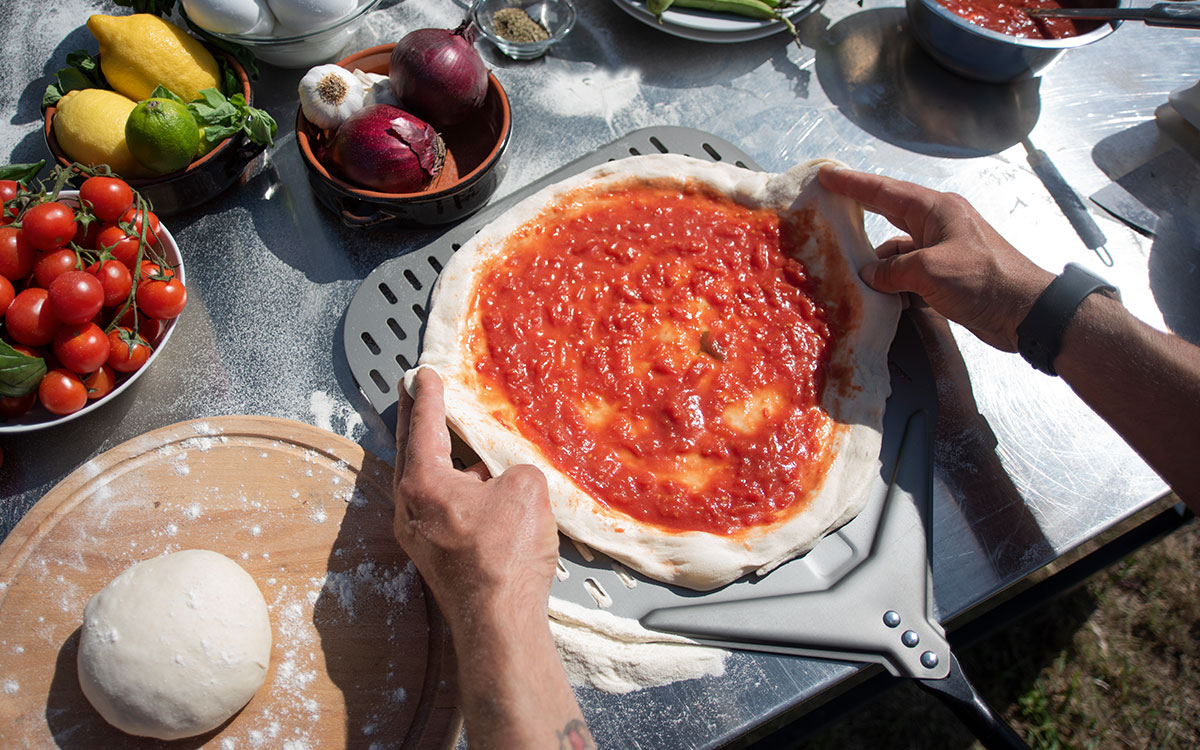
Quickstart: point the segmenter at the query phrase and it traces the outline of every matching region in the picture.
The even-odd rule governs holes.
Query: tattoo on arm
[[[596,746],[585,722],[580,719],[572,719],[558,734],[560,750],[595,750]]]

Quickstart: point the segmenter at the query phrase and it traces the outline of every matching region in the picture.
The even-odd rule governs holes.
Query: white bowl
[[[112,392],[102,398],[89,402],[80,410],[67,415],[55,415],[38,404],[21,416],[0,421],[0,435],[24,433],[55,426],[68,422],[102,407],[128,388],[152,365],[168,341],[178,321],[177,317],[166,322],[164,329],[158,338],[150,343],[153,349],[146,363],[140,368],[119,381]],[[162,224],[160,237],[163,254],[173,267],[177,278],[186,285],[186,281],[183,260],[176,242],[166,226]],[[64,190],[59,193],[59,200],[78,206],[78,191]]]
[[[246,47],[260,61],[285,68],[304,68],[338,59],[367,13],[379,5],[382,0],[359,0],[358,6],[348,15],[328,26],[302,34],[286,36],[273,36],[221,33],[205,30],[215,38]],[[180,12],[187,18],[181,7]]]

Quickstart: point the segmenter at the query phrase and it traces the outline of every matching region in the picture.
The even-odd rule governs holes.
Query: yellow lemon
[[[92,14],[86,25],[98,41],[102,71],[113,88],[136,102],[150,98],[156,86],[163,85],[185,101],[192,101],[203,88],[218,88],[219,68],[215,59],[200,42],[175,25],[150,14],[136,14],[118,17]]]
[[[65,154],[74,161],[93,166],[107,164],[114,172],[127,177],[145,176],[147,172],[134,158],[128,147],[125,135],[125,124],[129,114],[136,106],[136,102],[114,91],[98,89],[84,89],[69,92],[58,101],[52,124],[54,135]]]
[[[129,115],[125,127],[125,135],[130,151],[141,164],[156,174],[165,174],[184,168],[196,157],[199,141],[199,129],[196,121],[185,105],[169,99],[152,98],[138,104]]]

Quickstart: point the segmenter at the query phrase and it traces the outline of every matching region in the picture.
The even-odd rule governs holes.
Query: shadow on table
[[[953,453],[953,460],[938,460],[938,467],[976,540],[984,550],[998,578],[1005,579],[1031,559],[1048,559],[1055,556],[1055,552],[1004,467],[996,451],[997,441],[986,419],[979,411],[973,392],[967,368],[945,318],[930,312],[913,315],[935,374],[939,408],[936,429],[935,451]]]
[[[925,53],[908,30],[904,8],[866,10],[847,17],[814,37],[807,26],[805,42],[816,49],[816,73],[827,96],[847,118],[875,137],[910,151],[946,158],[967,158],[997,153],[1019,143],[1032,130],[1040,114],[1039,79],[1001,85],[973,81],[946,70]]]
[[[1186,340],[1200,345],[1200,309],[1195,302],[1200,296],[1200,161],[1160,129],[1158,121],[1148,121],[1105,138],[1092,149],[1093,162],[1115,183],[1097,193],[1094,200],[1100,201],[1106,194],[1105,208],[1116,208],[1117,217],[1153,239],[1148,260],[1149,282],[1154,299],[1168,328]],[[1200,143],[1200,134],[1192,136]],[[1123,280],[1115,279],[1119,287]]]
[[[345,700],[345,748],[392,747],[406,749],[443,747],[460,732],[461,720],[456,708],[455,660],[447,629],[433,598],[392,533],[391,471],[372,466],[373,456],[367,455],[328,559],[326,579],[313,606],[313,623],[318,633],[326,672]]]

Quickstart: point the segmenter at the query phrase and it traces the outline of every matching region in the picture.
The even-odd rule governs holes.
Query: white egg
[[[270,7],[274,14],[278,24],[298,33],[304,33],[328,26],[350,14],[356,8],[356,0],[268,0]]]
[[[182,0],[183,7],[190,19],[202,28],[216,33],[235,34],[270,35],[274,31],[275,19],[266,0]]]

